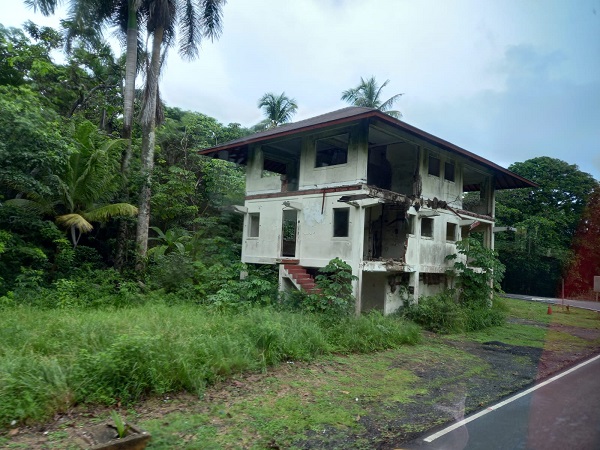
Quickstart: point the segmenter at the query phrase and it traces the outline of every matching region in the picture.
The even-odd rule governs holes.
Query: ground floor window
[[[434,219],[425,217],[421,219],[421,236],[424,237],[433,237],[433,231]]]
[[[447,223],[446,236],[446,240],[449,241],[456,241],[457,224],[453,223]]]
[[[248,237],[259,237],[259,235],[260,213],[250,213],[249,216]]]
[[[333,218],[333,237],[349,237],[349,208],[335,208]]]

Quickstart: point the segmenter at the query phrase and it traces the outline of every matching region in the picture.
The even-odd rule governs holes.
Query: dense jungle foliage
[[[159,290],[169,293],[182,293],[185,298],[226,302],[249,295],[252,300],[268,303],[263,294],[274,286],[272,270],[250,268],[251,276],[243,282],[250,290],[238,286],[241,217],[227,211],[226,206],[243,202],[244,188],[243,168],[197,155],[198,150],[251,133],[237,123],[225,125],[203,114],[161,105],[165,120],[157,128],[152,181],[149,251],[142,271],[135,271],[136,254],[135,235],[136,211],[142,186],[140,125],[134,120],[131,144],[132,156],[128,172],[121,171],[128,140],[122,138],[124,59],[116,57],[105,41],[75,41],[65,51],[65,36],[58,31],[28,23],[21,29],[0,28],[0,255],[0,297],[3,302],[45,303],[49,306],[69,304],[101,304],[104,299]],[[573,165],[546,156],[511,165],[510,169],[540,185],[538,189],[497,192],[497,224],[515,227],[517,232],[496,233],[496,247],[507,272],[501,285],[506,292],[557,295],[563,276],[568,296],[590,294],[592,274],[600,273],[600,191],[597,180]],[[139,90],[134,107],[139,112],[142,95]]]

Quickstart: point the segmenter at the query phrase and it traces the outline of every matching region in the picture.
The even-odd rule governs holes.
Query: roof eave
[[[300,133],[304,133],[332,126],[354,122],[375,117],[384,121],[394,127],[440,147],[458,154],[472,161],[485,166],[516,181],[512,187],[508,183],[499,185],[496,179],[496,189],[537,188],[537,184],[518,175],[482,157],[431,134],[388,115],[378,110],[374,109],[345,117],[334,119],[299,127],[293,127],[265,135],[264,133],[256,133],[256,136],[250,135],[245,139],[201,150],[198,154],[209,155],[234,149],[241,149],[255,143],[267,140],[276,139]]]

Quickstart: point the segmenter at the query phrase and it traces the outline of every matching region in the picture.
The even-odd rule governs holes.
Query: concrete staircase
[[[286,276],[290,279],[297,289],[302,290],[308,293],[320,293],[320,290],[316,286],[313,276],[309,274],[305,268],[297,264],[283,264],[283,269]]]

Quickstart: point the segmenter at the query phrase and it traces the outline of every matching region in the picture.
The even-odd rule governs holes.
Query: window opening
[[[429,156],[428,170],[428,174],[431,175],[438,177],[440,176],[440,159],[434,156]]]
[[[334,208],[333,223],[333,237],[349,237],[349,208]]]
[[[263,177],[279,176],[282,174],[286,174],[287,172],[286,164],[281,162],[268,159],[264,159],[263,165],[263,169],[261,175]]]
[[[456,241],[457,224],[453,223],[447,223],[446,236],[446,240],[451,241]]]
[[[455,167],[454,163],[450,162],[445,162],[445,166],[444,175],[445,180],[453,182],[455,181]]]
[[[259,235],[260,213],[249,213],[249,218],[248,237],[259,237]]]
[[[315,140],[316,152],[316,160],[315,167],[324,167],[343,164],[347,163],[349,137],[348,133]]]
[[[415,216],[411,215],[407,215],[407,220],[406,218],[407,224],[406,222],[407,230],[408,234],[414,235],[415,233],[414,225],[415,223]]]
[[[433,237],[433,227],[434,219],[432,218],[422,218],[421,221],[421,236],[424,237]]]

